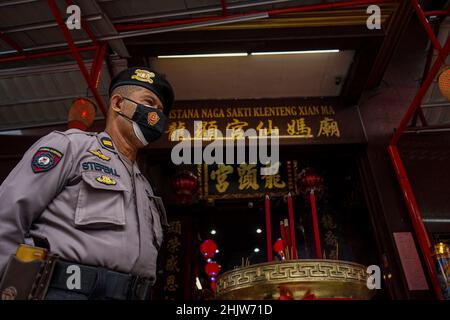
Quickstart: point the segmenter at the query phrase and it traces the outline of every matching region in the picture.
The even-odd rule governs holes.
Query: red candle
[[[289,221],[290,229],[290,239],[292,247],[293,253],[293,257],[290,258],[295,259],[297,258],[297,256],[296,237],[295,236],[295,228],[293,210],[293,206],[291,193],[288,193],[288,200],[287,198],[288,204]]]
[[[267,247],[267,258],[269,262],[273,260],[272,249],[272,245],[271,226],[271,222],[270,203],[270,199],[268,195],[266,195],[265,198],[265,209],[266,227]]]
[[[321,258],[322,258],[321,246],[319,230],[319,227],[317,214],[315,197],[314,192],[315,191],[311,190],[310,195],[311,208],[312,212],[313,228],[315,244],[316,258],[320,259]]]

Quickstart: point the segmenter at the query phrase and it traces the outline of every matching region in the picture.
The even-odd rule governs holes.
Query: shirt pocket
[[[150,206],[149,204],[150,209],[152,230],[154,235],[154,243],[155,247],[159,250],[163,241],[164,236],[163,231],[163,226],[165,227],[167,224],[165,209],[161,197],[154,196],[147,191],[147,195],[149,200]]]
[[[114,178],[99,172],[82,172],[82,182],[80,188],[75,216],[75,225],[82,227],[97,228],[102,228],[110,226],[124,226],[126,222],[125,215],[124,202],[126,189],[122,183],[114,177]]]

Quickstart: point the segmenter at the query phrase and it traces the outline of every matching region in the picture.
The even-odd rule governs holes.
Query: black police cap
[[[174,93],[171,85],[164,76],[146,67],[132,67],[134,68],[129,68],[122,71],[113,78],[110,84],[109,91],[109,95],[111,96],[114,89],[120,86],[129,85],[141,86],[151,91],[158,96],[163,105],[164,113],[168,115],[173,104],[174,100]]]

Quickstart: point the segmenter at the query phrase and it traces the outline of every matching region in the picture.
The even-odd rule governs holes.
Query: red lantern
[[[312,168],[304,168],[299,175],[297,181],[297,186],[299,191],[307,198],[313,189],[315,196],[320,198],[323,193],[324,189],[323,182],[323,178]]]
[[[438,78],[438,85],[442,95],[449,100],[450,100],[450,69],[447,65],[439,75]]]
[[[69,111],[68,120],[68,126],[70,129],[75,128],[85,131],[93,124],[96,112],[96,106],[95,102],[90,99],[83,97],[73,100],[72,105]]]
[[[182,171],[175,176],[171,182],[171,186],[176,196],[176,200],[178,204],[184,205],[188,205],[192,203],[193,198],[196,193],[198,189],[198,179],[194,174],[189,171]]]
[[[211,280],[211,282],[215,282],[215,278],[218,274],[220,271],[221,267],[217,262],[211,261],[212,262],[208,262],[205,267],[205,272]]]
[[[200,250],[204,258],[209,259],[213,257],[214,257],[215,253],[216,253],[217,247],[216,243],[212,240],[205,240],[202,244],[201,243]]]

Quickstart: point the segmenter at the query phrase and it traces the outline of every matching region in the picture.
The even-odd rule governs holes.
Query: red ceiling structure
[[[418,205],[415,197],[397,146],[400,138],[413,116],[418,110],[421,104],[423,98],[434,79],[445,62],[450,50],[450,41],[449,37],[442,48],[437,38],[429,24],[425,16],[438,15],[448,15],[450,10],[442,11],[424,12],[420,6],[417,0],[411,0],[412,5],[432,44],[438,53],[438,57],[428,72],[426,77],[408,109],[397,128],[388,146],[388,150],[397,178],[401,187],[403,196],[413,225],[420,248],[425,259],[427,270],[430,276],[436,296],[440,299],[444,299],[438,281],[432,256],[430,250],[432,246],[422,219]]]
[[[434,291],[438,298],[443,299],[442,293],[437,278],[433,260],[430,251],[431,243],[424,225],[415,196],[397,146],[400,138],[411,120],[421,106],[422,99],[447,58],[450,51],[450,43],[449,39],[441,46],[426,17],[433,16],[446,16],[450,13],[450,9],[424,12],[420,6],[417,0],[410,0],[412,5],[432,44],[438,53],[438,57],[429,70],[426,77],[389,143],[388,150],[415,232],[420,248],[426,263],[427,270],[432,282]],[[48,0],[48,5],[67,43],[68,49],[59,50],[37,53],[26,53],[8,36],[0,32],[0,40],[6,43],[18,53],[0,58],[0,63],[19,61],[65,55],[72,55],[76,61],[80,70],[102,113],[106,116],[106,108],[103,100],[97,91],[101,68],[105,57],[107,46],[106,42],[97,40],[86,22],[82,21],[83,30],[89,35],[93,45],[79,46],[77,47],[62,17],[55,0]],[[374,0],[359,0],[331,3],[325,1],[321,4],[315,5],[309,5],[290,8],[253,12],[246,14],[228,14],[226,0],[221,0],[223,14],[219,15],[154,23],[126,24],[115,24],[116,31],[131,31],[152,29],[170,26],[179,26],[208,21],[220,21],[224,23],[228,20],[238,17],[243,17],[258,14],[265,14],[269,16],[281,14],[322,10],[355,6],[365,4],[373,4]],[[87,51],[95,51],[94,62],[90,71],[87,68],[80,53]],[[390,0],[378,0],[377,3],[387,2]],[[71,4],[71,0],[67,0],[66,4]]]

